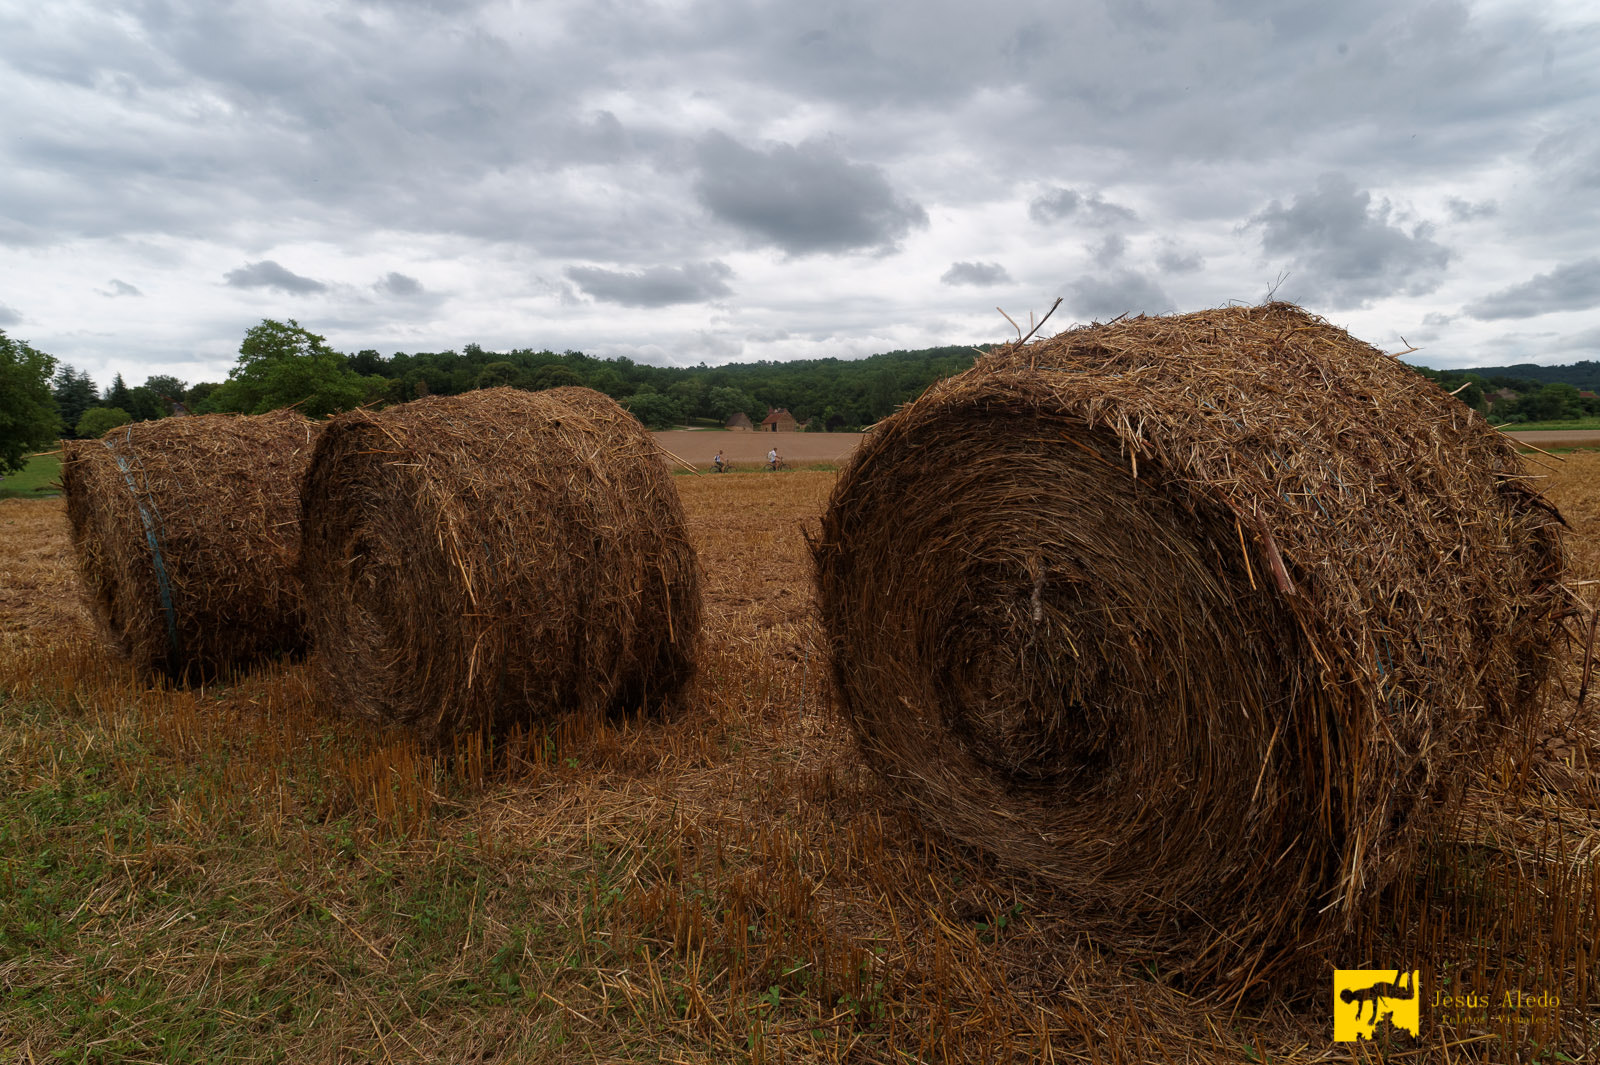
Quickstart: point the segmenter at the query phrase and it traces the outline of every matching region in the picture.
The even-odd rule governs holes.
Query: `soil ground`
[[[741,469],[764,464],[769,449],[776,447],[784,461],[792,467],[817,464],[836,465],[844,461],[859,443],[862,433],[780,433],[676,430],[654,433],[655,439],[672,454],[701,470],[709,470],[713,456],[720,448],[726,460]]]
[[[1506,435],[1514,440],[1530,444],[1542,449],[1569,448],[1600,448],[1600,430],[1531,430],[1529,431],[1508,431]]]
[[[780,433],[674,430],[652,434],[660,444],[678,458],[700,470],[709,470],[713,454],[720,448],[726,460],[739,468],[764,465],[768,449],[775,447],[791,467],[810,465],[838,465],[846,460],[862,439],[862,433]],[[1600,430],[1509,432],[1510,437],[1541,449],[1600,448]]]

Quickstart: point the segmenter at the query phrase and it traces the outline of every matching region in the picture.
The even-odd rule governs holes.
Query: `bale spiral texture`
[[[1512,447],[1479,416],[1394,359],[1294,306],[1281,303],[1098,325],[995,351],[879,424],[841,475],[814,546],[818,592],[840,704],[868,756],[925,820],[1066,891],[1086,924],[1134,948],[1166,953],[1171,967],[1239,988],[1328,942],[1413,853],[1427,803],[1446,802],[1507,736],[1526,726],[1562,618],[1560,516],[1534,492]]]
[[[354,411],[330,422],[306,478],[303,564],[323,692],[331,704],[440,739],[464,730],[497,729],[564,711],[595,713],[654,704],[672,696],[692,674],[701,607],[698,569],[677,492],[652,438],[615,401],[585,388],[561,388],[535,394],[499,387],[454,397],[431,397],[379,412]]]
[[[68,518],[86,599],[111,643],[143,669],[191,682],[221,675],[266,658],[303,651],[305,634],[301,591],[294,572],[298,553],[300,484],[320,425],[290,411],[258,416],[216,415],[165,418],[116,428],[100,439],[64,442],[62,474]]]

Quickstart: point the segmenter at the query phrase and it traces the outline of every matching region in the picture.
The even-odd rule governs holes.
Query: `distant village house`
[[[787,409],[781,408],[769,408],[769,412],[760,425],[761,431],[780,432],[793,432],[799,430],[799,423]]]
[[[741,411],[735,413],[726,420],[725,429],[736,431],[753,431],[753,423],[747,414]]]

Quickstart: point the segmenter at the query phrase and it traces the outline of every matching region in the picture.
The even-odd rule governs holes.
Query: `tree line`
[[[431,395],[453,395],[496,385],[537,390],[569,385],[589,387],[615,398],[652,430],[683,424],[719,425],[740,411],[758,424],[770,408],[784,408],[812,429],[852,431],[882,419],[936,381],[969,368],[981,351],[966,345],[895,351],[857,359],[830,358],[675,368],[638,363],[626,357],[602,358],[575,351],[516,349],[499,353],[469,343],[460,351],[379,354],[375,349],[342,354],[297,322],[267,319],[247,330],[227,380],[190,384],[170,375],[153,375],[130,387],[119,373],[103,391],[87,374],[0,332],[0,472],[20,466],[27,452],[48,447],[58,435],[94,438],[119,425],[183,413],[259,413],[290,406],[314,418],[365,405],[387,405]],[[1523,365],[1477,370],[1413,369],[1499,422],[1548,421],[1600,415],[1600,400],[1579,393],[1600,385],[1600,363],[1582,362],[1570,367]],[[1519,394],[1513,400],[1496,395],[1502,388]]]
[[[741,411],[758,424],[771,408],[784,408],[814,429],[854,430],[881,419],[935,381],[970,367],[979,350],[962,346],[891,352],[860,359],[821,359],[674,368],[635,362],[627,357],[599,358],[582,352],[518,349],[498,353],[469,343],[460,351],[379,354],[375,349],[343,355],[293,319],[283,322],[267,319],[247,331],[227,381],[187,384],[169,376],[155,376],[130,389],[119,374],[103,393],[88,376],[64,365],[52,381],[62,425],[79,436],[97,436],[116,425],[163,416],[179,408],[188,413],[258,413],[291,406],[314,418],[364,405],[387,405],[432,395],[452,395],[498,385],[535,390],[566,386],[585,386],[617,399],[650,429],[693,423],[721,423]]]
[[[1580,362],[1571,366],[1547,367],[1530,364],[1477,370],[1437,370],[1416,366],[1410,367],[1458,397],[1465,404],[1493,419],[1498,424],[1572,420],[1600,416],[1600,398],[1593,391],[1600,383],[1600,362]],[[1504,392],[1516,393],[1505,397]]]

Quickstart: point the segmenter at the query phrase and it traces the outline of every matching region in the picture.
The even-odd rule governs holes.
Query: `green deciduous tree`
[[[97,406],[86,411],[76,426],[76,434],[83,439],[92,439],[100,437],[107,431],[130,423],[133,419],[128,412],[120,408]]]
[[[604,366],[589,375],[587,386],[594,390],[602,392],[614,399],[621,399],[631,394],[634,390],[617,370],[609,366]]]
[[[158,419],[166,416],[170,413],[167,404],[149,387],[142,385],[128,390],[128,402],[125,408],[135,421],[145,421]]]
[[[55,439],[61,425],[50,379],[55,371],[56,361],[52,356],[34,349],[28,343],[12,340],[0,329],[0,474],[23,468],[28,452],[49,446]]]
[[[374,349],[363,349],[349,359],[350,368],[355,372],[364,376],[380,374],[386,367],[387,361]]]
[[[585,382],[580,375],[568,367],[560,365],[544,365],[534,371],[530,378],[530,386],[535,392],[558,387],[583,386]]]
[[[725,421],[735,413],[742,412],[748,413],[758,405],[754,397],[741,389],[723,386],[709,388],[707,396],[707,404],[713,417]]]
[[[209,404],[210,397],[222,387],[221,383],[215,382],[199,382],[189,388],[185,395],[181,398],[191,413],[200,413],[212,411],[214,407]]]
[[[230,371],[229,380],[211,396],[209,402],[216,410],[261,413],[290,406],[309,416],[317,417],[359,406],[368,391],[364,380],[350,369],[344,356],[330,348],[323,337],[309,332],[291,318],[287,323],[266,319],[246,332],[236,366]]]
[[[683,413],[678,403],[670,397],[654,392],[640,392],[624,400],[623,404],[646,428],[654,430],[666,429],[682,421]]]
[[[161,400],[163,414],[171,414],[171,403],[184,401],[188,386],[185,382],[171,375],[158,375],[149,376],[142,387],[148,389]]]
[[[475,387],[479,389],[499,387],[515,386],[520,378],[520,372],[516,366],[507,361],[496,361],[485,364],[475,378]]]
[[[1545,384],[1537,393],[1523,398],[1522,409],[1532,420],[1563,420],[1581,417],[1582,411],[1578,389],[1573,385],[1561,383]]]

